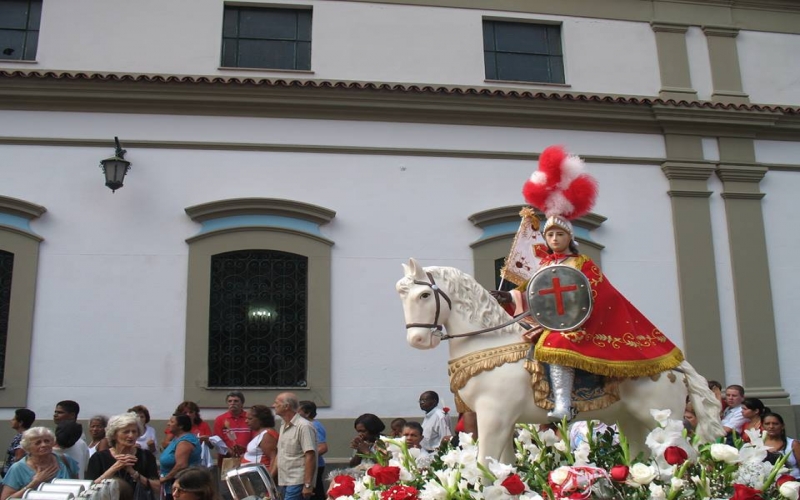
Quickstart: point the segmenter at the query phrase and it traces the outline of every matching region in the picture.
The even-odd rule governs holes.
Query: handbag
[[[133,500],[155,500],[154,495],[152,489],[146,486],[142,485],[140,481],[136,481],[133,494]]]

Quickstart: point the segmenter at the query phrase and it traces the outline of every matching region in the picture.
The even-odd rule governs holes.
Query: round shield
[[[566,265],[551,265],[538,270],[530,280],[526,291],[529,309],[531,316],[547,329],[558,331],[569,331],[578,328],[589,318],[592,308],[592,299],[590,283],[587,277],[577,269]]]

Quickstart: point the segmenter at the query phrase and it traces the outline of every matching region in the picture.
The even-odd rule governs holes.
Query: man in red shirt
[[[244,453],[248,444],[252,438],[252,432],[246,422],[246,413],[244,410],[244,405],[245,399],[243,393],[239,391],[230,391],[226,397],[226,402],[228,411],[218,416],[214,422],[214,434],[222,439],[228,447],[229,451],[227,457],[239,457]],[[219,465],[221,466],[223,455],[219,456]]]

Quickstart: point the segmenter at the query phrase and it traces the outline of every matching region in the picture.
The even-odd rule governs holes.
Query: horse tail
[[[712,442],[726,434],[720,420],[721,404],[714,394],[708,387],[707,380],[698,373],[687,361],[683,361],[678,367],[684,374],[684,379],[689,395],[689,399],[692,404],[697,417],[697,427],[695,432],[702,443]]]

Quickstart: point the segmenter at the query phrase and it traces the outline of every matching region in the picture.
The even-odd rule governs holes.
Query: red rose
[[[506,479],[502,481],[501,485],[507,490],[510,495],[519,495],[525,491],[525,485],[517,474],[510,474]]]
[[[679,447],[675,446],[668,446],[664,452],[664,457],[668,464],[673,465],[680,465],[684,463],[688,458],[687,452],[683,449]]]
[[[614,465],[610,471],[610,475],[613,481],[618,482],[623,482],[627,479],[629,472],[629,467],[625,465]]]
[[[355,484],[355,480],[353,477],[346,475],[340,475],[335,477],[332,486],[328,492],[328,496],[332,498],[337,498],[341,496],[351,496],[354,494]]]
[[[400,468],[395,466],[388,466],[374,465],[367,471],[368,475],[374,478],[377,485],[390,485],[399,481],[400,472]]]
[[[734,494],[731,500],[762,500],[763,498],[761,495],[762,491],[752,488],[748,486],[736,483],[732,486],[734,486]]]
[[[449,414],[450,410],[450,408],[445,406],[445,407],[442,408],[442,409],[445,414]]]
[[[787,474],[782,474],[776,481],[776,485],[779,487],[785,483],[791,481],[797,481],[797,480],[794,476]]]
[[[412,486],[400,485],[395,485],[381,493],[381,500],[418,500],[418,490]]]

